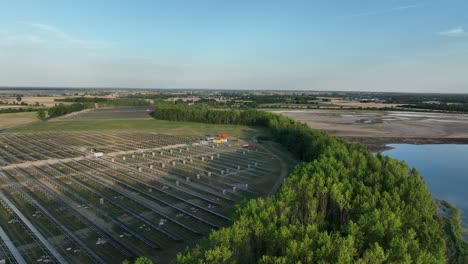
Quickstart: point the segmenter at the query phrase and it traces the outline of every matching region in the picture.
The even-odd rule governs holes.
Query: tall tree
[[[43,121],[46,120],[47,116],[46,111],[44,109],[40,109],[37,113],[37,117],[38,119]]]

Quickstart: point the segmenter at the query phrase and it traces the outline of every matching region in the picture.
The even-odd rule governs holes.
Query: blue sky
[[[157,88],[285,89],[395,91],[418,92],[468,92],[468,0],[423,0],[313,1],[221,1],[183,1],[179,0],[163,1],[86,1],[49,1],[0,0],[0,86],[140,87]]]

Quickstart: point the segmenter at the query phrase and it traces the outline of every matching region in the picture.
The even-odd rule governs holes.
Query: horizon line
[[[62,86],[0,86],[0,90],[5,88],[10,89],[22,89],[53,90],[60,89],[71,90],[75,89],[80,90],[96,89],[97,90],[171,90],[188,91],[192,90],[195,91],[199,90],[204,91],[264,91],[289,92],[319,92],[327,93],[325,92],[344,93],[388,93],[411,94],[453,94],[468,95],[468,92],[465,93],[461,92],[411,92],[389,91],[377,91],[355,90],[317,90],[295,89],[284,90],[280,89],[249,88],[187,88],[152,88],[130,87],[96,87]]]

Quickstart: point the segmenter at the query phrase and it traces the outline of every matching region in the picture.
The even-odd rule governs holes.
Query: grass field
[[[0,130],[7,128],[9,128],[20,125],[35,121],[37,120],[36,113],[37,112],[22,112],[20,113],[10,113],[0,114]]]
[[[202,136],[208,134],[212,135],[220,133],[224,133],[241,138],[249,138],[255,135],[264,134],[268,132],[262,128],[232,125],[207,124],[187,122],[178,122],[158,120],[150,118],[131,118],[129,119],[106,119],[72,120],[67,120],[39,122],[12,130],[12,132],[29,132],[52,131],[87,131],[124,130],[142,130],[174,135],[179,136]]]

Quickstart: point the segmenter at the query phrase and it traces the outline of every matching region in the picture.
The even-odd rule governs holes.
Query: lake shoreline
[[[468,138],[434,138],[412,137],[408,137],[404,138],[400,137],[345,137],[340,137],[351,142],[356,142],[361,143],[365,145],[373,152],[381,152],[393,149],[393,147],[388,144],[410,144],[414,145],[437,144],[468,144]]]
[[[461,226],[460,234],[466,240],[468,236],[468,202],[468,198],[465,188],[468,184],[468,165],[466,157],[468,157],[468,145],[459,140],[446,142],[445,138],[444,140],[434,141],[438,143],[421,144],[399,143],[389,145],[390,150],[383,152],[383,154],[399,160],[405,161],[409,167],[416,167],[426,183],[428,189],[433,197],[439,203],[439,212],[441,216],[448,216],[440,206],[445,201],[454,206],[459,210],[458,217],[454,221]],[[451,209],[449,205],[445,209]],[[446,212],[455,210],[444,210]]]

